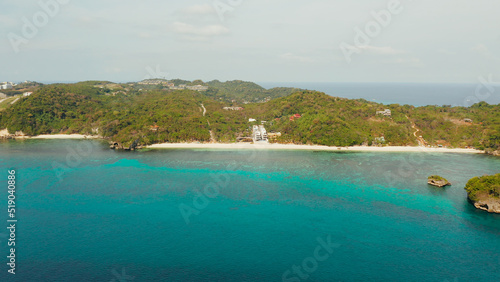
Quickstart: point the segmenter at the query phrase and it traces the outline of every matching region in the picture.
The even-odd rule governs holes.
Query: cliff
[[[469,201],[478,209],[484,210],[493,213],[500,213],[500,173],[495,175],[490,176],[486,175],[481,177],[475,177],[469,180],[464,189],[467,191]]]

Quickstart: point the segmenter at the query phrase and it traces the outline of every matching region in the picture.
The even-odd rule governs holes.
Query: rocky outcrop
[[[485,175],[481,177],[475,177],[469,180],[465,187],[468,194],[468,199],[476,208],[492,213],[500,213],[500,173],[493,175]]]
[[[485,153],[489,155],[496,156],[500,156],[500,150],[496,150],[489,149],[485,150]]]
[[[6,129],[2,129],[4,130],[0,130],[0,139],[6,139],[25,138],[29,137],[21,131],[16,131],[15,134],[10,134],[8,130]]]
[[[439,187],[443,187],[451,185],[451,183],[446,179],[442,177],[435,175],[428,177],[428,184],[431,185]]]
[[[469,198],[469,199],[477,209],[479,209],[492,213],[500,213],[500,198],[497,199],[489,197],[485,197],[484,199],[479,199],[476,201],[474,201]]]
[[[110,144],[110,149],[132,151],[143,148],[143,146],[139,145],[140,139],[141,138],[137,139],[129,146],[128,147],[121,143],[112,141],[108,144]]]

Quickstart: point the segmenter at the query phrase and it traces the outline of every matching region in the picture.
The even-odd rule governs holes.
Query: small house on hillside
[[[392,116],[392,113],[390,109],[386,109],[383,111],[377,111],[376,114],[379,115],[379,114],[382,115],[390,117]]]
[[[290,117],[290,121],[294,121],[296,119],[300,119],[302,116],[299,114],[294,114],[294,115]]]

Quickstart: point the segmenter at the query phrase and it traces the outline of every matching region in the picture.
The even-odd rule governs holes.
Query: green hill
[[[210,130],[218,142],[235,142],[237,137],[250,137],[252,125],[265,121],[268,132],[282,132],[281,137],[277,137],[276,142],[303,144],[316,144],[336,146],[365,145],[418,145],[423,143],[434,146],[469,147],[492,150],[500,150],[500,106],[482,102],[469,107],[439,107],[435,106],[417,107],[406,105],[383,105],[360,99],[355,100],[333,97],[316,91],[297,91],[290,95],[288,88],[277,91],[279,97],[266,102],[244,104],[227,102],[232,97],[255,97],[259,100],[270,92],[253,83],[237,81],[223,82],[212,81],[208,83],[211,89],[219,89],[217,93],[208,91],[200,92],[187,90],[177,91],[156,89],[139,91],[127,84],[114,84],[107,82],[85,82],[74,84],[61,84],[41,86],[31,96],[23,98],[0,113],[0,129],[8,128],[10,132],[22,131],[29,135],[66,133],[97,134],[126,145],[140,138],[143,145],[164,142],[197,141],[203,142],[211,140]],[[232,105],[242,106],[242,110],[231,111],[222,109]],[[376,112],[391,109],[391,115],[384,116]],[[208,112],[203,117],[202,103]],[[224,98],[217,96],[224,92],[229,93]],[[256,119],[257,123],[249,123],[250,118]]]
[[[252,82],[248,82],[237,80],[233,81],[221,82],[216,80],[205,83],[210,89],[204,94],[217,100],[232,101],[234,100],[238,103],[248,102],[252,103],[265,101],[267,99],[273,99],[289,95],[299,90],[295,88],[274,88],[268,90]]]

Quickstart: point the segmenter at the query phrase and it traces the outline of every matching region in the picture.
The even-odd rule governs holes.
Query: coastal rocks
[[[16,131],[15,134],[10,134],[8,130],[9,129],[2,129],[4,130],[0,130],[0,139],[11,139],[20,138],[20,139],[29,137],[21,131]]]
[[[485,175],[481,177],[475,177],[469,180],[464,188],[468,194],[468,200],[478,209],[486,211],[492,213],[500,213],[500,173],[493,175]]]
[[[0,130],[0,139],[4,138],[6,139],[10,138],[11,135],[9,133],[7,129],[3,129],[5,130]]]
[[[488,155],[496,156],[500,156],[500,150],[498,150],[486,149],[485,152]]]
[[[443,187],[451,185],[451,183],[446,179],[442,177],[437,175],[433,175],[433,176],[428,177],[428,184],[431,185],[438,187]]]
[[[431,185],[438,187],[444,187],[452,184],[446,179],[442,177],[437,175],[433,175],[433,176],[428,177],[428,184]]]
[[[111,142],[110,145],[110,149],[123,149],[123,146],[121,145],[117,142]]]
[[[110,142],[110,149],[132,151],[143,148],[143,146],[139,145],[140,138],[138,139],[136,139],[131,145],[127,147],[127,146],[117,142]]]
[[[485,199],[480,199],[474,202],[469,197],[469,199],[477,209],[483,210],[492,213],[499,213],[500,215],[500,199],[495,199],[486,197]]]

